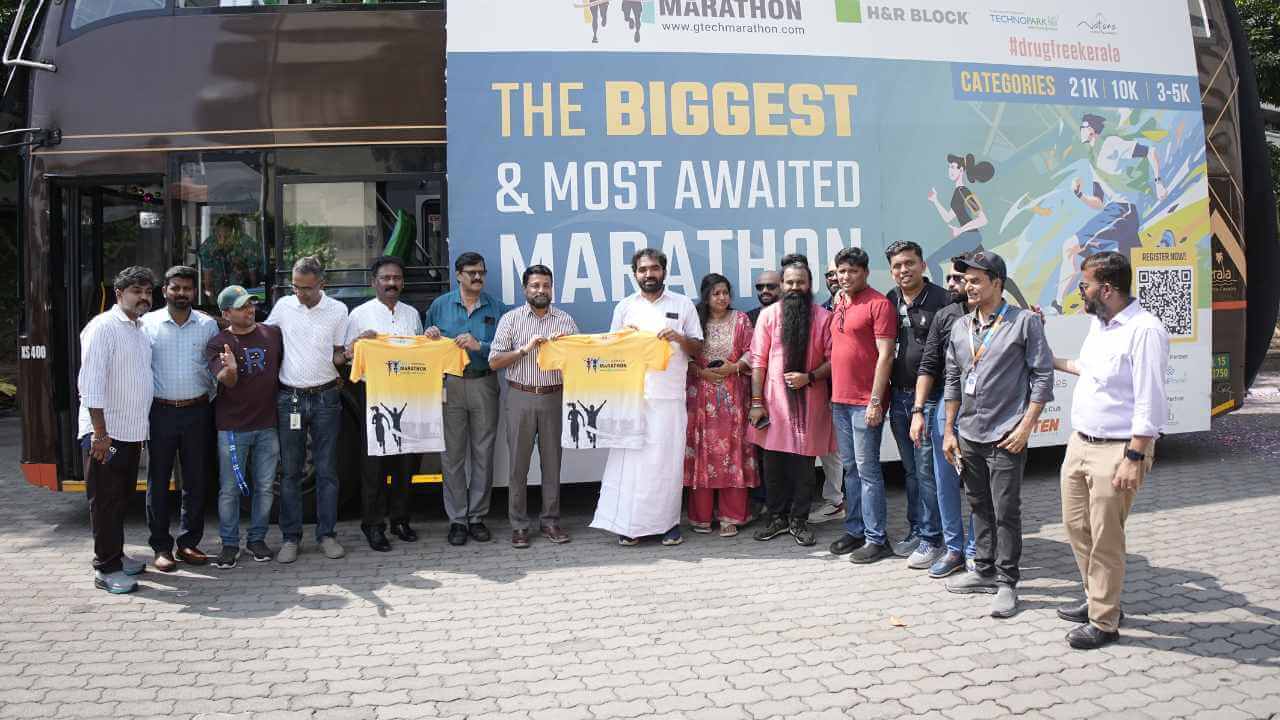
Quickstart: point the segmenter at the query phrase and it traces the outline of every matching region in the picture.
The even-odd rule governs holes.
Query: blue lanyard
[[[973,335],[972,330],[969,334],[969,340],[971,348],[971,359],[970,368],[975,367],[981,357],[988,347],[991,340],[995,332],[1002,324],[1009,307],[1008,303],[1004,302],[997,314],[996,319],[986,332],[979,346],[975,349],[973,345]]]
[[[250,489],[245,477],[240,463],[238,458],[237,445],[235,439],[236,431],[223,431],[227,433],[227,440],[229,459],[236,481],[242,495],[246,497],[250,496]]]

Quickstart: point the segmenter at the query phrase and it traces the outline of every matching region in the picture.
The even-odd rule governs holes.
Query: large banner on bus
[[[808,255],[823,300],[822,271],[842,246],[860,245],[872,255],[872,285],[885,292],[892,287],[882,249],[900,239],[923,245],[930,276],[940,282],[952,256],[982,246],[1008,260],[1010,302],[1043,306],[1051,343],[1059,356],[1074,357],[1089,325],[1077,289],[1079,260],[1102,249],[1124,252],[1135,262],[1137,295],[1165,323],[1174,339],[1170,365],[1171,433],[1207,429],[1210,409],[1210,232],[1204,131],[1186,0],[979,3],[971,0],[896,2],[846,0],[469,0],[450,5],[448,24],[448,143],[451,252],[478,251],[488,260],[489,290],[507,304],[521,303],[520,272],[538,262],[554,269],[558,303],[589,332],[606,329],[614,303],[636,290],[628,262],[638,247],[661,247],[670,259],[668,287],[696,299],[702,275],[717,271],[732,280],[739,310],[755,308],[753,278],[792,251]],[[1065,443],[1072,380],[1059,377],[1056,401],[1045,411],[1035,444]]]

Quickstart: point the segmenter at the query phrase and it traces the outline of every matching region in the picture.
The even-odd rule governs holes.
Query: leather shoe
[[[511,543],[514,548],[519,548],[521,549],[530,547],[529,530],[518,530],[513,530]]]
[[[569,534],[557,525],[542,526],[541,531],[542,536],[553,543],[560,544],[571,542]]]
[[[835,555],[845,555],[861,547],[865,544],[865,538],[852,536],[846,533],[841,537],[830,544],[829,551]]]
[[[416,542],[418,539],[418,535],[406,522],[391,523],[390,532],[402,541],[407,542]]]
[[[1060,607],[1057,611],[1057,615],[1061,619],[1071,622],[1084,624],[1089,622],[1089,612],[1088,601],[1086,600],[1076,604]],[[1121,609],[1119,620],[1123,621],[1125,615]]]
[[[174,558],[173,553],[166,551],[156,553],[152,565],[158,571],[167,573],[174,572],[177,568],[178,563]]]
[[[1119,633],[1103,631],[1090,623],[1086,623],[1070,631],[1066,636],[1069,644],[1072,648],[1086,650],[1097,649],[1116,642],[1119,638]]]
[[[491,541],[492,537],[490,532],[483,522],[473,522],[467,528],[469,536],[479,542],[486,542]]]
[[[191,547],[192,548],[179,547],[175,553],[177,560],[194,566],[198,566],[207,564],[209,560],[208,556],[197,548]]]
[[[456,546],[462,546],[466,544],[468,539],[468,529],[466,525],[459,523],[451,523],[447,538],[450,544]]]
[[[374,526],[370,527],[361,527],[371,549],[378,552],[387,552],[391,550],[391,545],[385,534],[385,532],[381,526]]]

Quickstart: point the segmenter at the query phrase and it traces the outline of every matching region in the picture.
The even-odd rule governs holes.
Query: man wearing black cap
[[[1031,312],[1010,306],[1003,298],[1006,265],[999,255],[982,249],[953,259],[956,269],[965,273],[966,295],[973,312],[955,322],[946,348],[944,452],[949,462],[958,467],[973,511],[976,537],[975,570],[947,583],[950,592],[995,594],[991,609],[992,617],[1010,617],[1016,612],[1021,546],[1020,488],[1025,464],[1025,448],[1045,404],[1053,399],[1053,355],[1046,341],[1042,321]]]

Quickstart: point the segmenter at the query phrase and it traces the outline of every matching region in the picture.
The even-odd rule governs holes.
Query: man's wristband
[[[880,398],[874,396],[870,398],[868,405],[874,407],[881,407],[881,402]]]
[[[924,414],[925,408],[921,406],[915,406],[911,408],[911,414]]]
[[[808,382],[813,384],[817,380],[816,376],[814,372],[811,371],[807,373]]]

